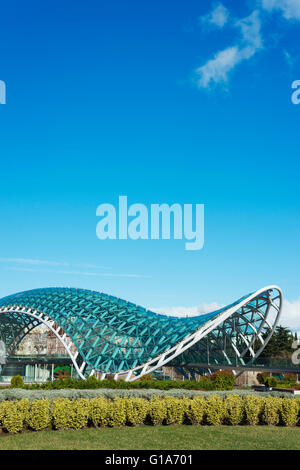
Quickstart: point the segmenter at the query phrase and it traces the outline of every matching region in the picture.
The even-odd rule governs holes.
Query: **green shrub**
[[[287,373],[286,375],[285,373],[283,380],[283,384],[285,384],[292,387],[296,385],[296,375],[292,373]]]
[[[16,375],[11,378],[10,384],[12,388],[20,388],[24,387],[24,382],[21,376],[20,375]]]
[[[197,382],[197,386],[196,389],[202,390],[206,390],[210,391],[215,390],[215,386],[213,382],[210,378],[204,376],[200,378],[199,382]]]
[[[235,380],[235,376],[229,371],[218,371],[209,376],[204,376],[200,377],[199,381],[191,380],[178,381],[166,380],[156,380],[147,376],[133,382],[128,382],[121,380],[116,381],[110,378],[101,381],[92,376],[86,380],[76,379],[70,377],[57,379],[53,381],[40,384],[23,384],[21,376],[17,381],[17,385],[11,385],[11,387],[19,387],[30,390],[57,390],[70,389],[85,390],[100,389],[123,390],[146,390],[150,389],[155,390],[167,391],[175,389],[180,390],[226,391],[233,390]],[[258,382],[265,383],[266,378],[270,378],[267,372],[257,374]],[[294,374],[287,374],[286,376],[288,381],[284,381],[288,385],[290,384],[295,385],[294,381],[295,379]],[[273,378],[269,387],[275,386]]]
[[[221,425],[223,421],[224,417],[224,403],[221,397],[217,395],[211,395],[210,397],[206,399],[206,408],[205,412],[206,418],[207,423],[213,425]]]
[[[263,385],[265,384],[265,379],[271,375],[267,372],[261,372],[263,373],[258,373],[256,377],[257,377],[258,382]]]
[[[267,397],[262,400],[262,408],[261,417],[262,423],[269,425],[278,425],[280,418],[281,399],[276,397]]]
[[[188,399],[187,400],[186,417],[187,415],[188,421],[192,424],[201,424],[203,420],[206,407],[206,402],[204,397],[194,397],[192,400]]]
[[[280,415],[281,423],[285,426],[296,426],[296,425],[298,421],[299,409],[299,401],[296,399],[292,399],[285,398],[281,399]]]
[[[126,418],[126,422],[130,425],[139,425],[144,423],[146,419],[148,413],[149,407],[149,401],[142,398],[125,398]]]
[[[166,409],[164,400],[158,397],[155,397],[149,400],[149,408],[148,412],[150,420],[153,425],[161,425],[164,421],[166,418]]]
[[[140,380],[145,381],[154,381],[154,377],[150,374],[145,374],[147,375],[144,375],[142,379],[138,379]]]
[[[199,381],[191,380],[180,381],[166,380],[155,380],[150,376],[145,376],[140,379],[133,382],[128,382],[121,380],[116,381],[110,378],[101,381],[92,376],[85,380],[66,377],[62,375],[55,380],[39,384],[38,383],[30,384],[24,384],[21,377],[17,381],[17,385],[11,386],[32,390],[51,390],[74,389],[116,389],[121,390],[154,389],[167,391],[172,389],[195,390],[232,390],[235,379],[233,374],[229,371],[217,371],[209,377],[201,377]]]
[[[26,419],[26,423],[31,429],[36,431],[44,429],[50,426],[51,422],[50,411],[50,401],[47,399],[37,400],[32,402],[31,408]]]
[[[278,380],[274,377],[269,375],[271,374],[267,372],[257,373],[257,379],[259,383],[264,385],[270,388],[272,387],[276,387],[278,384]]]
[[[227,396],[224,401],[224,411],[226,423],[232,425],[237,425],[242,423],[244,415],[244,403],[242,398],[235,394],[232,394]]]
[[[86,388],[93,389],[99,388],[99,380],[97,380],[94,376],[90,376],[85,382],[86,382]]]
[[[215,390],[232,390],[235,382],[235,378],[234,374],[230,371],[223,370],[225,371],[219,371],[215,372],[212,374],[210,379],[215,388]]]
[[[274,377],[265,377],[265,379],[264,383],[267,387],[271,388],[272,387],[276,387],[278,383],[277,379]]]
[[[260,415],[262,410],[263,399],[259,397],[249,395],[244,397],[244,408],[246,423],[250,425],[254,425],[258,424],[260,419]]]

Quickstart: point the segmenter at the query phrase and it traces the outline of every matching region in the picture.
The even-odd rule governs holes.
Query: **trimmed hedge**
[[[213,391],[216,390],[232,390],[234,386],[235,377],[231,371],[218,371],[208,377],[202,376],[199,381],[193,380],[178,381],[174,380],[155,380],[147,378],[143,378],[132,382],[127,382],[123,380],[116,381],[112,379],[97,380],[93,375],[86,380],[67,378],[59,379],[43,383],[24,384],[20,376],[12,377],[10,387],[15,388],[19,387],[24,389],[35,390],[49,390],[72,389],[116,389],[120,390],[137,389],[155,389],[168,391],[172,389]]]
[[[207,398],[201,397],[179,399],[169,396],[162,398],[154,397],[149,400],[138,398],[116,398],[112,400],[101,397],[89,399],[80,398],[75,400],[70,400],[66,398],[57,398],[51,401],[46,399],[36,400],[30,404],[28,398],[17,401],[5,401],[0,403],[0,427],[4,432],[17,433],[27,429],[37,431],[48,428],[57,429],[80,429],[89,426],[99,427],[132,426],[145,424],[154,425],[190,424],[195,425],[259,425],[272,425],[293,426],[300,425],[300,400],[272,397],[258,397],[249,395],[242,398],[235,394],[228,395],[223,400],[219,395],[213,394]]]

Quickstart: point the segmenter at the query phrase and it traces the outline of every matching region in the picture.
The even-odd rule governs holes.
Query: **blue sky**
[[[7,85],[7,104],[0,105],[1,167],[0,296],[27,289],[46,286],[78,286],[108,292],[151,308],[188,307],[191,311],[228,303],[265,285],[277,284],[284,290],[285,300],[284,323],[300,331],[299,216],[300,203],[299,186],[299,140],[300,106],[291,104],[292,82],[300,78],[300,0],[198,1],[104,1],[99,0],[29,1],[12,0],[1,7],[0,50],[0,77]],[[205,204],[205,245],[202,251],[188,252],[181,240],[99,240],[96,236],[96,207],[102,203],[117,204],[119,195],[127,195],[129,203]]]

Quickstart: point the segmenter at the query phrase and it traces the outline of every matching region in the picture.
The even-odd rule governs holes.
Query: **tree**
[[[292,332],[288,328],[278,325],[276,328],[271,338],[266,346],[262,352],[260,356],[263,357],[289,357],[293,351],[292,344],[294,340],[294,336]],[[270,332],[270,328],[262,334],[262,338],[266,339]],[[255,346],[256,350],[260,347],[260,343],[261,342],[257,341]]]

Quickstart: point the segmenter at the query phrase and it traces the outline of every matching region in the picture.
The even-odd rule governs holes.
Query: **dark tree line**
[[[262,352],[260,356],[263,357],[290,357],[294,350],[292,347],[292,343],[297,339],[297,333],[293,334],[288,328],[279,325],[276,328],[271,338],[266,346]],[[270,330],[266,330],[262,335],[264,340],[268,335]],[[257,350],[261,344],[259,341],[256,341],[255,349]]]

